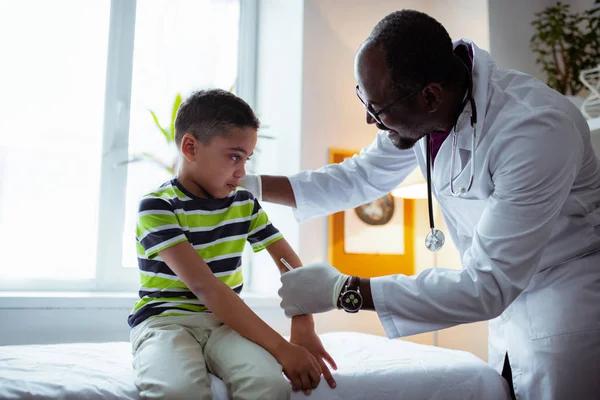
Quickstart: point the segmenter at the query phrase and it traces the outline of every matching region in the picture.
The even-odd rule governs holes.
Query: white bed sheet
[[[327,399],[351,400],[356,399],[439,399],[450,400],[457,399],[502,400],[509,399],[507,385],[503,378],[485,363],[470,353],[411,343],[405,341],[352,332],[337,332],[320,335],[324,344],[338,364],[339,369],[334,374],[338,384],[337,388],[332,390],[323,381],[308,399],[312,400]],[[0,399],[139,399],[133,380],[131,361],[130,344],[125,342],[111,343],[11,346],[0,347]],[[225,385],[218,378],[212,377],[212,387],[214,400],[229,399]],[[292,400],[306,399],[303,393],[293,393]]]

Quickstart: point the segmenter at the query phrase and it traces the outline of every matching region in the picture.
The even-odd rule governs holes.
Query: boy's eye
[[[232,161],[236,162],[242,160],[243,157],[241,155],[237,154],[233,154],[229,156]],[[243,161],[246,162],[252,158],[250,157],[248,157]]]

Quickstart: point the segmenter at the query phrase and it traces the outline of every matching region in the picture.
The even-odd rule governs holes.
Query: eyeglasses
[[[409,98],[418,93],[420,89],[412,92],[407,95],[402,97],[387,105],[378,110],[375,110],[372,105],[364,98],[360,90],[358,84],[356,87],[356,92],[357,96],[371,117],[380,125],[384,125],[380,117],[380,115],[388,111],[399,103]]]

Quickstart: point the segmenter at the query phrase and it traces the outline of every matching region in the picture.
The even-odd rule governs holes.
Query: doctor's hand
[[[241,179],[240,185],[250,192],[258,201],[262,201],[262,184],[261,180],[260,175],[247,174]]]
[[[307,265],[282,274],[281,279],[282,286],[277,293],[282,298],[281,305],[287,317],[291,317],[299,315],[321,313],[336,309],[339,296],[344,283],[348,279],[347,275],[342,274],[332,266],[326,263],[314,263],[316,264]]]

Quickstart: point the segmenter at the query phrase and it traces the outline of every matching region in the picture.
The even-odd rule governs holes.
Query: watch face
[[[344,293],[341,298],[341,307],[345,310],[349,312],[357,312],[362,306],[362,296],[358,292],[353,290],[349,290]]]

